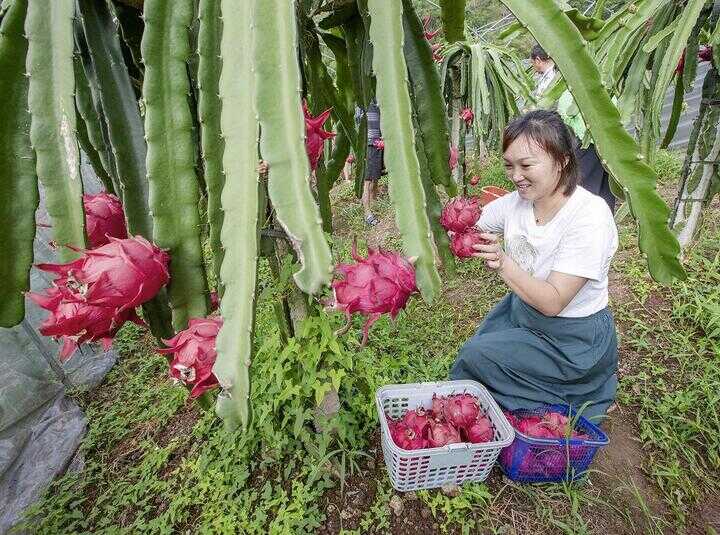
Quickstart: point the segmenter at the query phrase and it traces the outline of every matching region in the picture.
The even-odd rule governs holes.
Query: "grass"
[[[720,291],[718,286],[720,229],[715,205],[699,240],[684,259],[689,279],[663,288],[652,281],[637,250],[634,225],[628,220],[621,228],[621,247],[614,262],[612,306],[619,326],[621,365],[619,432],[641,445],[640,480],[632,474],[609,475],[602,464],[582,483],[559,485],[517,485],[502,479],[496,469],[486,483],[463,486],[458,497],[430,491],[398,495],[389,485],[378,446],[374,391],[384,384],[444,379],[462,343],[505,291],[499,280],[476,262],[458,263],[458,278],[444,281],[442,293],[432,305],[414,298],[395,324],[384,318],[374,325],[368,347],[358,347],[362,321],[356,317],[348,334],[338,340],[331,333],[344,322],[341,316],[321,314],[292,345],[280,348],[271,305],[284,290],[275,287],[264,265],[261,270],[263,297],[258,305],[257,352],[252,369],[254,420],[248,432],[227,433],[211,412],[203,413],[167,377],[165,359],[153,352],[153,340],[134,324],[123,327],[114,344],[123,357],[98,390],[77,396],[88,418],[88,434],[80,448],[86,460],[85,470],[60,477],[29,514],[29,524],[36,533],[416,533],[662,533],[706,528],[696,522],[702,507],[717,499],[720,468]],[[341,184],[333,193],[337,231],[332,248],[337,259],[347,259],[354,236],[387,247],[400,247],[387,196],[375,207],[382,224],[370,231],[364,227],[361,209],[348,184]],[[339,380],[343,405],[332,432],[315,433],[312,429],[314,399],[334,378]],[[660,153],[661,184],[668,186],[677,179],[678,161],[670,154]],[[498,159],[477,167],[486,183],[505,184]],[[404,506],[403,515],[396,515],[389,505],[396,496]]]

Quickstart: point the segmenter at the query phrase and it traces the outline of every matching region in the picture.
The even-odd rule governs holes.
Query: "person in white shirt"
[[[483,383],[505,409],[534,408],[547,404],[559,403],[569,405],[577,410],[586,404],[583,413],[586,417],[600,418],[614,400],[617,384],[617,341],[614,320],[608,308],[608,273],[611,260],[618,246],[617,230],[611,212],[604,200],[582,188],[575,152],[575,139],[556,111],[535,110],[513,120],[504,131],[503,155],[508,178],[515,184],[517,190],[486,205],[477,224],[489,243],[476,246],[476,256],[484,260],[488,268],[496,272],[511,291],[487,316],[474,336],[462,347],[450,373],[451,379],[471,379]],[[504,242],[504,249],[498,239],[501,234]]]
[[[535,79],[536,85],[531,95],[537,100],[540,99],[558,74],[554,61],[548,55],[540,45],[534,45],[530,53],[531,64],[535,73]]]

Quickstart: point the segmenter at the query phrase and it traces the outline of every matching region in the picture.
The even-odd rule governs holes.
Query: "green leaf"
[[[37,175],[43,185],[46,197],[46,204],[53,228],[54,239],[60,246],[60,258],[66,261],[74,258],[79,254],[64,246],[69,245],[79,248],[85,247],[84,216],[82,201],[82,183],[79,169],[80,157],[76,135],[76,117],[74,97],[73,36],[73,21],[75,4],[73,0],[58,0],[48,3],[34,1],[29,3],[25,25],[25,31],[29,44],[26,63],[26,71],[29,76],[28,104],[31,116],[30,138],[36,154]]]
[[[646,255],[651,276],[660,282],[669,282],[674,278],[685,278],[685,273],[678,259],[679,244],[666,225],[669,211],[655,189],[656,176],[650,167],[643,161],[637,144],[626,131],[620,120],[619,114],[602,84],[600,74],[587,49],[587,45],[571,21],[562,13],[553,0],[540,0],[530,3],[519,0],[503,0],[504,4],[523,22],[559,67],[593,137],[604,164],[612,175],[623,187],[639,226],[639,248]]]
[[[0,246],[5,257],[0,264],[0,280],[4,281],[0,287],[0,327],[11,327],[21,322],[24,316],[24,293],[30,289],[29,273],[33,260],[33,241],[35,234],[35,214],[39,201],[37,179],[35,171],[35,155],[31,146],[29,132],[31,119],[27,108],[28,88],[28,79],[25,75],[25,60],[28,46],[23,27],[27,8],[27,0],[15,0],[4,15],[0,27],[0,93],[3,97],[6,108],[3,118],[0,122],[0,182],[3,186],[0,195],[0,220],[3,224],[0,230]]]
[[[190,88],[186,62],[191,53],[187,28],[191,25],[193,14],[193,0],[177,0],[171,5],[163,0],[146,0],[144,6],[145,28],[142,41],[142,55],[146,67],[143,88],[145,107],[145,128],[147,140],[147,169],[149,185],[149,202],[154,224],[153,232],[154,242],[171,254],[169,292],[173,326],[177,332],[186,328],[190,318],[207,316],[207,287],[200,240],[200,219],[198,211],[199,186],[195,170],[195,148],[192,135],[192,118],[187,98]]]
[[[389,175],[390,196],[396,208],[396,221],[403,237],[405,253],[410,257],[418,257],[415,264],[418,286],[425,300],[431,302],[440,286],[440,279],[434,260],[434,245],[425,207],[426,200],[420,176],[419,162],[416,155],[412,122],[412,112],[407,79],[407,68],[402,51],[404,39],[402,23],[402,6],[400,2],[388,4],[382,0],[369,0],[368,5],[371,15],[370,38],[376,50],[383,50],[382,54],[374,54],[373,67],[377,77],[377,96],[384,122],[394,127],[383,132],[385,141],[385,160]]]
[[[297,47],[297,27],[293,3],[280,0],[266,0],[257,6],[254,19],[256,30],[255,63],[256,83],[256,107],[262,131],[260,145],[262,157],[269,165],[268,193],[278,220],[288,235],[303,266],[294,277],[299,288],[308,293],[315,293],[330,281],[332,270],[332,258],[322,230],[318,207],[315,203],[309,185],[310,170],[304,143],[305,128],[301,106],[301,83]]]

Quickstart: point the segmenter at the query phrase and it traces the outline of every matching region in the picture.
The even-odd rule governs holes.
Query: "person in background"
[[[610,189],[609,175],[602,164],[594,144],[591,139],[586,140],[587,129],[579,110],[569,90],[565,90],[558,101],[557,110],[563,120],[576,136],[576,155],[582,179],[581,185],[590,192],[603,198],[613,214],[614,213],[616,200]],[[537,101],[542,97],[558,74],[554,62],[539,45],[535,45],[531,52],[531,61],[534,69],[537,74],[537,84],[533,94]],[[584,143],[588,145],[583,148]]]
[[[368,226],[374,226],[379,222],[372,211],[372,204],[376,200],[378,192],[378,182],[383,173],[384,163],[383,159],[384,149],[377,146],[378,142],[382,140],[380,110],[374,97],[370,103],[366,112],[367,118],[367,154],[366,171],[363,189],[362,200],[365,216],[365,221]]]
[[[600,418],[606,414],[616,395],[618,358],[615,322],[608,306],[608,274],[611,261],[618,247],[618,235],[614,220],[605,202],[581,187],[573,136],[556,111],[534,110],[511,121],[504,131],[502,146],[507,178],[515,184],[517,190],[486,205],[476,225],[488,243],[476,245],[477,254],[508,288],[509,292],[488,314],[476,332],[462,347],[450,372],[451,380],[471,379],[483,383],[503,409],[514,410],[558,403],[572,406],[576,411],[585,406],[583,413],[587,418]],[[504,248],[499,244],[498,235],[503,235]]]
[[[531,50],[531,62],[535,75],[536,85],[531,95],[537,100],[541,98],[558,74],[554,61],[548,55],[540,45],[535,45]]]

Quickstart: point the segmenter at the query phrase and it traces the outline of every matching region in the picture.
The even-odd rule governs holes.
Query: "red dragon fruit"
[[[449,202],[444,206],[441,214],[440,223],[446,230],[456,232],[462,232],[476,223],[480,217],[482,211],[478,197],[457,197]]]
[[[468,127],[472,126],[474,119],[474,113],[472,109],[468,107],[461,109],[460,116],[460,118],[466,123],[467,127]]]
[[[464,231],[454,234],[450,242],[450,248],[452,253],[459,258],[470,258],[477,252],[474,248],[475,245],[482,244],[488,244],[490,242],[482,237],[480,231],[473,228],[469,228]]]
[[[480,182],[480,178],[482,178],[478,175],[473,175],[469,181],[470,185],[475,186]]]
[[[459,431],[450,423],[437,420],[431,420],[428,433],[428,442],[430,447],[439,447],[451,444],[462,442]]]
[[[413,450],[424,449],[428,447],[428,440],[419,434],[410,427],[406,425],[401,421],[400,422],[389,420],[390,433],[392,438],[396,445],[405,450]]]
[[[414,431],[417,436],[425,437],[426,439],[431,415],[422,407],[415,408],[417,409],[407,411],[403,416],[401,422]]]
[[[368,257],[364,258],[358,255],[356,243],[353,243],[352,254],[355,264],[339,264],[335,270],[343,277],[332,282],[333,298],[329,304],[329,309],[343,311],[348,321],[344,333],[350,328],[351,314],[357,312],[367,317],[363,330],[362,345],[366,344],[370,327],[383,314],[388,312],[393,320],[405,306],[410,296],[417,291],[415,271],[411,262],[400,255],[396,253],[379,249],[368,248]]]
[[[170,364],[170,376],[184,384],[192,386],[190,397],[196,398],[202,395],[206,391],[218,386],[218,381],[212,371],[217,356],[215,344],[217,335],[224,321],[218,316],[211,316],[206,318],[194,318],[189,321],[188,328],[177,333],[172,339],[162,341],[169,347],[157,350],[162,354],[173,355]]]
[[[380,150],[384,150],[385,146],[384,141],[382,138],[378,138],[373,141],[373,145],[376,149]]]
[[[109,243],[108,236],[122,239],[127,238],[126,222],[121,201],[114,195],[105,192],[94,195],[83,194],[83,202],[85,214],[86,228],[90,248],[95,248]]]
[[[220,299],[219,295],[217,291],[211,291],[209,296],[210,298],[210,311],[213,312],[219,309],[220,303]]]
[[[457,428],[463,428],[468,426],[477,420],[480,410],[476,397],[466,393],[452,396],[447,399],[442,409],[442,413],[446,421],[452,424]]]
[[[306,130],[306,151],[309,159],[311,170],[315,171],[322,153],[325,140],[335,137],[335,133],[329,132],[322,129],[323,125],[330,115],[332,108],[326,110],[316,117],[312,116],[308,109],[307,102],[303,99],[303,108]]]
[[[712,61],[713,53],[713,47],[710,45],[703,45],[698,52],[698,60],[702,62],[707,62]]]
[[[443,415],[444,408],[447,398],[443,396],[437,396],[437,394],[433,394],[432,400],[431,411],[434,415]]]
[[[98,306],[79,301],[70,301],[65,299],[64,292],[59,288],[54,286],[47,289],[44,294],[28,293],[28,297],[42,308],[48,310],[50,314],[41,325],[39,329],[42,335],[61,339],[63,343],[59,356],[61,361],[66,361],[73,355],[79,344],[86,342],[101,342],[105,351],[110,348],[114,336],[125,321],[130,321],[144,325],[133,309],[118,311],[112,307]]]
[[[494,432],[490,420],[485,416],[480,415],[476,420],[466,427],[465,433],[468,439],[471,443],[485,443],[493,440],[494,436]]]
[[[38,264],[37,268],[60,275],[53,283],[62,290],[65,300],[89,303],[93,305],[111,307],[120,311],[134,308],[154,297],[157,293],[169,280],[168,264],[169,260],[168,254],[140,236],[124,239],[110,238],[110,243],[92,250],[83,251],[83,255],[76,260],[66,264]]]
[[[429,27],[432,20],[430,15],[423,17],[422,21],[425,39],[430,41],[440,32],[440,28],[434,31],[430,31]]]
[[[458,148],[452,145],[450,147],[449,166],[451,170],[453,170],[457,167],[459,160],[459,153]]]

